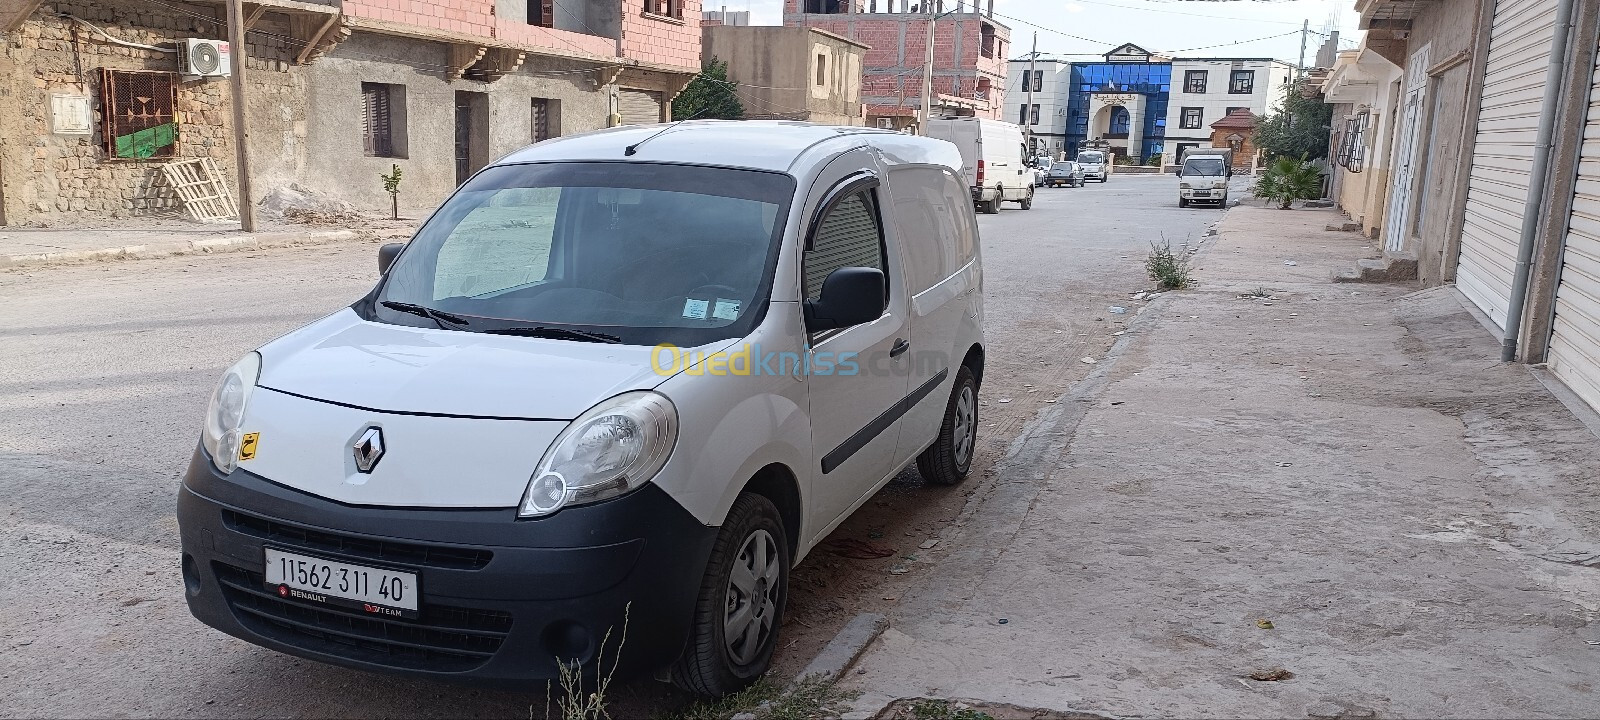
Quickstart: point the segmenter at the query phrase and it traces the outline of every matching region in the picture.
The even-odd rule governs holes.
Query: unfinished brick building
[[[933,111],[935,115],[966,115],[1002,119],[1009,47],[1009,28],[993,20],[993,0],[989,0],[988,11],[981,11],[976,1],[969,4],[964,0],[894,0],[785,0],[784,24],[817,28],[869,45],[863,72],[862,97],[869,125],[897,129],[914,126],[922,103],[927,24],[936,15],[933,49]]]

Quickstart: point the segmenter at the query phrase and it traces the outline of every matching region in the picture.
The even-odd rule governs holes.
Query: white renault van
[[[354,304],[250,352],[223,374],[178,499],[184,581],[192,614],[212,627],[270,649],[354,668],[516,684],[556,677],[559,662],[593,671],[608,632],[603,669],[620,656],[619,674],[656,672],[695,692],[716,696],[745,686],[767,669],[781,630],[790,567],[901,470],[912,464],[934,485],[960,482],[972,463],[985,350],[978,231],[954,145],[885,131],[768,122],[692,122],[672,126],[630,127],[549,141],[516,152],[476,174],[423,225],[408,245],[382,248],[378,285]]]

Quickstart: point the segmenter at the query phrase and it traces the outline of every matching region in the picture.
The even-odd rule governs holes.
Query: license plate
[[[409,618],[418,618],[419,583],[415,573],[356,565],[269,548],[265,548],[265,583],[269,591],[288,599],[354,608],[371,614]]]

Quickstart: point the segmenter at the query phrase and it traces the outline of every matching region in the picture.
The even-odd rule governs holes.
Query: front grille
[[[410,621],[381,618],[339,608],[309,605],[279,597],[266,591],[262,574],[218,562],[212,563],[228,604],[241,624],[261,635],[299,648],[388,667],[445,672],[469,671],[483,665],[497,652],[511,629],[512,619],[510,613],[423,603],[419,609],[419,619]]]
[[[453,569],[476,570],[483,568],[493,558],[493,552],[486,550],[380,540],[336,534],[278,522],[230,510],[223,510],[224,525],[233,530],[265,540],[287,544],[305,549],[336,553],[351,557],[391,563]]]

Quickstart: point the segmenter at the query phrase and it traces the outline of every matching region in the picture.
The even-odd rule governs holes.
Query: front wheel
[[[1026,197],[1019,202],[1021,209],[1030,211],[1033,204],[1034,194],[1033,190],[1030,188]]]
[[[737,497],[713,546],[696,604],[689,643],[670,671],[673,683],[683,689],[706,697],[721,697],[748,687],[768,670],[774,653],[785,607],[791,554],[778,509],[764,496],[747,493]]]
[[[917,457],[918,471],[928,483],[936,485],[954,485],[964,480],[970,469],[975,450],[977,426],[977,384],[970,370],[962,365],[958,370],[942,424],[935,442]]]

